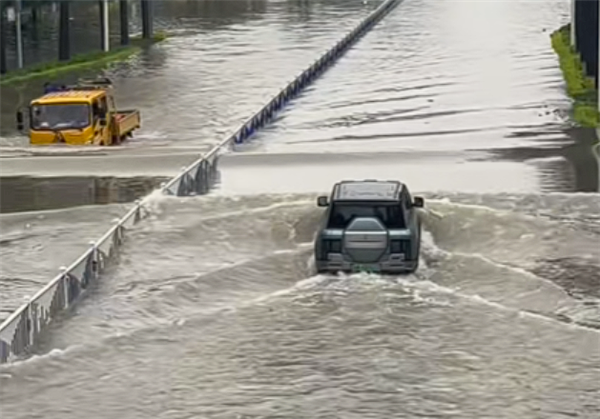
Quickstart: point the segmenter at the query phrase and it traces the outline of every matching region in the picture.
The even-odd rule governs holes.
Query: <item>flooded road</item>
[[[550,47],[549,32],[568,20],[569,2],[483,2],[406,0],[251,142],[220,160],[220,187],[208,196],[189,198],[152,197],[150,218],[136,227],[120,262],[68,317],[58,322],[32,359],[0,368],[0,400],[6,417],[243,418],[347,418],[430,417],[453,418],[597,418],[600,413],[600,205],[594,133],[569,127],[565,120],[569,106],[557,61]],[[1,216],[2,309],[12,308],[56,273],[58,266],[72,261],[127,205],[137,192],[122,193],[127,178],[140,194],[154,186],[141,180],[174,174],[200,151],[219,141],[377,5],[372,2],[288,2],[266,2],[260,18],[205,30],[192,18],[180,19],[181,33],[113,73],[122,107],[141,107],[145,125],[133,142],[115,150],[30,150],[11,133],[3,134],[1,171],[22,192],[23,176],[36,176],[28,185],[48,195],[43,212],[17,198],[2,211],[25,211]],[[314,199],[341,178],[403,179],[436,212],[423,214],[425,232],[421,268],[416,275],[389,278],[372,275],[315,276],[311,264],[311,240],[321,213]],[[51,196],[71,189],[68,207]]]

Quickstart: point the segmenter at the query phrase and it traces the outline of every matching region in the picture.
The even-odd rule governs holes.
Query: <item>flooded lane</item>
[[[161,183],[168,181],[170,177],[132,177],[128,178],[108,177],[53,177],[50,181],[44,178],[27,176],[29,177],[6,177],[2,179],[2,186],[0,190],[0,213],[7,213],[27,211],[41,211],[89,205],[101,205],[115,203],[129,203],[137,199],[143,198],[156,189],[160,187]]]
[[[592,419],[598,414],[600,344],[598,300],[584,290],[583,297],[535,273],[539,267],[559,272],[559,258],[577,253],[582,267],[590,267],[597,254],[600,211],[595,197],[461,194],[428,198],[431,207],[443,218],[426,217],[422,267],[416,276],[382,278],[370,275],[313,276],[310,265],[310,241],[320,215],[313,196],[287,194],[232,198],[216,196],[156,201],[152,218],[137,229],[118,268],[105,277],[69,319],[56,325],[34,359],[3,368],[0,396],[6,413],[23,418],[35,411],[49,415],[101,417],[90,401],[107,401],[101,415],[180,417],[195,415],[211,417],[334,417],[433,415],[464,418],[561,417],[566,415]],[[573,223],[550,217],[554,213],[571,215]],[[586,230],[595,223],[590,214],[595,213],[596,232]]]
[[[51,209],[102,203],[103,197],[97,197],[96,192],[109,195],[108,202],[121,202],[113,187],[105,188],[103,178],[116,176],[121,184],[131,184],[134,178],[146,177],[155,185],[165,177],[171,177],[231,132],[263,105],[297,74],[347,33],[378,4],[355,1],[298,2],[230,1],[218,7],[214,1],[192,2],[158,6],[157,17],[162,26],[172,31],[174,35],[127,63],[117,65],[105,74],[114,81],[117,102],[121,108],[140,108],[144,125],[131,141],[115,148],[31,147],[13,131],[15,108],[41,93],[43,80],[22,86],[2,88],[0,123],[0,186],[2,194],[1,212]],[[40,275],[54,274],[57,268],[74,261],[69,250],[57,257],[52,235],[21,241],[8,252],[1,253],[0,270],[6,273],[4,284],[11,292],[2,308],[7,313],[19,306],[24,296],[31,295],[39,289],[37,281],[13,281],[12,267],[22,260],[38,259]],[[82,244],[98,238],[107,225],[102,207],[91,209],[83,207],[80,212],[88,212],[93,228],[79,228],[71,222],[69,210],[64,213],[63,228],[82,238],[75,241]],[[74,81],[85,72],[66,75],[66,81]],[[22,224],[20,234],[28,237],[27,224]],[[25,263],[26,270],[31,270],[31,264]],[[90,186],[90,177],[96,178]],[[48,256],[39,257],[39,251]]]
[[[325,192],[336,182],[343,179],[401,179],[409,184],[415,192],[429,191],[510,192],[530,192],[539,190],[538,174],[535,168],[512,162],[501,162],[495,163],[487,161],[473,162],[458,153],[412,152],[376,152],[372,153],[326,155],[314,153],[241,155],[223,157],[220,169],[227,172],[226,176],[222,176],[222,189],[215,193],[236,194],[278,192]],[[252,178],[247,176],[248,170],[253,170]]]
[[[395,13],[383,21],[380,27],[349,52],[346,58],[314,85],[285,112],[285,116],[259,138],[261,152],[293,155],[297,153],[370,153],[370,159],[378,168],[368,167],[369,177],[399,177],[421,189],[491,191],[579,191],[586,178],[598,176],[598,159],[592,152],[592,130],[566,130],[565,120],[570,104],[564,93],[564,84],[554,53],[549,47],[549,29],[569,16],[563,2],[552,2],[538,13],[536,2],[475,2],[449,1],[439,5],[415,0],[402,5],[402,12]],[[558,169],[553,182],[542,181],[544,161],[566,160],[566,166]],[[336,159],[328,180],[342,176],[360,176],[352,158],[346,168],[338,170],[340,160]],[[316,184],[328,173],[308,172],[303,181],[310,183],[314,174]],[[569,165],[582,174],[565,182],[563,178],[571,175]],[[260,182],[264,192],[280,185]],[[586,187],[587,191],[599,191],[597,181]],[[379,162],[374,156],[377,152],[382,155]],[[308,160],[302,155],[299,165]],[[432,164],[422,162],[430,157]]]
[[[51,211],[32,211],[0,215],[0,230],[2,234],[0,240],[0,319],[4,320],[16,309],[37,292],[53,278],[60,273],[59,268],[70,264],[80,256],[92,240],[96,240],[107,230],[107,226],[126,211],[125,205],[105,205],[101,206],[89,206]]]
[[[202,15],[207,10],[190,5],[186,19],[170,15],[174,35],[126,65],[120,65],[106,75],[114,79],[118,106],[125,109],[139,108],[142,114],[143,126],[136,138],[127,144],[133,154],[137,153],[136,148],[168,148],[190,148],[202,151],[224,139],[226,133],[234,130],[323,52],[347,33],[378,4],[357,1],[334,1],[307,3],[301,2],[230,1],[215,15]],[[4,132],[2,152],[20,151],[27,154],[31,151],[22,140],[14,137],[14,106],[5,105],[2,114]],[[21,88],[2,88],[3,101],[7,104],[31,99],[41,92],[42,81]],[[229,4],[249,7],[247,19],[226,19]],[[207,21],[218,21],[225,18],[220,25],[206,25]],[[252,13],[252,5],[263,5]],[[310,10],[310,19],[305,15]]]
[[[597,418],[600,413],[600,249],[600,200],[597,193],[573,193],[598,190],[596,157],[591,153],[593,133],[569,129],[563,118],[569,107],[557,62],[550,49],[548,30],[563,23],[568,13],[568,1],[546,3],[543,9],[533,2],[482,2],[407,0],[250,143],[221,158],[219,188],[205,197],[152,197],[149,218],[135,228],[118,266],[109,272],[69,317],[55,324],[33,359],[0,369],[0,402],[11,419],[31,416],[159,418],[391,417],[492,418]],[[425,213],[421,267],[416,275],[383,278],[375,275],[314,276],[311,259],[311,240],[322,213],[314,199],[341,178],[391,178],[405,180],[413,192],[424,195],[431,212]],[[56,211],[56,228],[70,220],[84,231],[86,215],[116,205]],[[181,127],[184,146],[201,148],[206,145]],[[178,154],[173,134],[160,146],[165,156]],[[140,145],[131,145],[119,155],[143,160]],[[146,84],[124,71],[123,86]],[[269,10],[286,11],[283,3],[269,3]],[[200,94],[192,92],[180,101],[190,103]],[[153,172],[162,172],[158,159],[151,160]],[[15,217],[14,228],[25,221]]]

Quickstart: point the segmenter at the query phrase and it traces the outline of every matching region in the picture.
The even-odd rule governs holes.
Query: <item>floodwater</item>
[[[548,33],[568,20],[569,1],[539,2],[406,0],[252,141],[220,160],[220,187],[208,196],[188,198],[152,197],[150,217],[134,229],[119,265],[108,272],[75,311],[55,325],[33,358],[0,369],[0,400],[5,417],[122,418],[417,418],[597,418],[600,414],[600,206],[595,133],[568,126],[569,104]],[[178,34],[113,73],[122,107],[140,107],[145,125],[133,141],[117,149],[30,149],[7,130],[2,136],[2,206],[2,310],[12,309],[56,274],[58,266],[69,263],[135,199],[221,139],[377,5],[373,2],[287,2],[248,3],[248,16],[206,30],[191,10],[173,23]],[[314,276],[311,264],[311,239],[321,213],[314,200],[340,178],[392,178],[405,180],[413,192],[426,197],[422,264],[416,275],[393,277],[370,275]],[[2,91],[3,99],[29,94],[40,87],[26,87],[19,93]],[[12,117],[3,109],[3,125]]]

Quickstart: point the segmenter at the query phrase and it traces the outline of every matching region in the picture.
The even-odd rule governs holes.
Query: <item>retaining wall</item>
[[[5,363],[27,355],[49,324],[60,312],[70,309],[108,266],[118,262],[119,254],[124,242],[126,232],[149,213],[145,208],[145,200],[140,200],[119,220],[69,267],[65,269],[25,304],[15,311],[0,327],[0,363]],[[235,146],[250,139],[255,132],[266,125],[285,105],[338,60],[344,53],[402,0],[385,0],[380,6],[359,23],[357,27],[350,32],[284,88],[260,110],[250,118],[236,131],[186,168],[177,176],[161,187],[164,194],[186,196],[205,194],[215,185],[219,155]]]

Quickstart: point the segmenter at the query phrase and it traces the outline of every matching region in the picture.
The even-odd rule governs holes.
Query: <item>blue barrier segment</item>
[[[133,207],[106,232],[99,240],[95,242],[72,264],[64,269],[26,303],[20,307],[0,325],[0,363],[6,363],[27,355],[51,322],[58,314],[73,307],[90,285],[111,265],[118,262],[119,252],[125,241],[126,232],[148,215],[145,205],[146,200],[138,200]],[[163,193],[171,195],[184,196],[207,194],[216,181],[219,174],[217,169],[219,153],[250,139],[254,133],[266,125],[284,106],[330,67],[355,43],[402,0],[385,0],[377,9],[372,12],[348,34],[300,74],[230,136],[194,162],[161,188]]]

